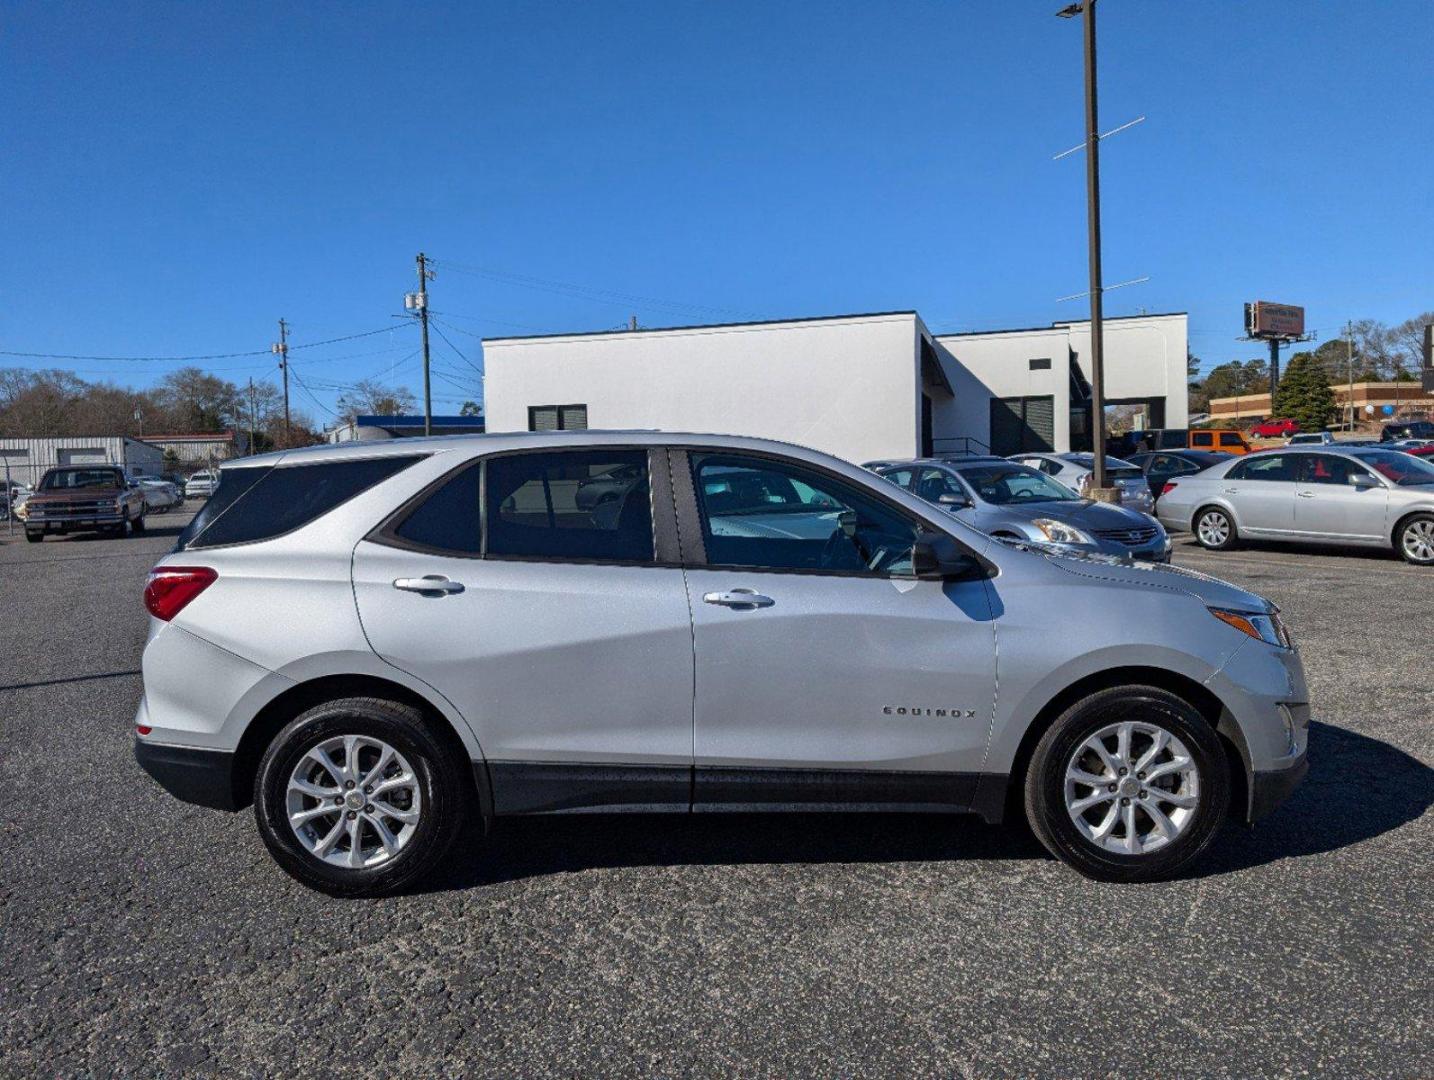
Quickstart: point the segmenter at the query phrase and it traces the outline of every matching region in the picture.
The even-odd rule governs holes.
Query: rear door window
[[[422,459],[418,455],[334,461],[260,469],[235,469],[238,473],[263,472],[224,504],[187,540],[182,535],[180,547],[203,548],[267,540],[307,525],[350,499]],[[212,502],[220,498],[231,478],[223,476]],[[200,516],[210,508],[208,502]]]
[[[1289,456],[1261,453],[1249,457],[1234,468],[1227,474],[1228,478],[1233,479],[1257,481],[1287,481],[1292,479]]]
[[[436,487],[391,530],[391,537],[406,547],[472,557],[481,552],[480,486],[481,464],[475,463],[464,467]]]
[[[655,559],[647,452],[643,450],[599,450],[522,453],[489,458],[486,465],[484,520],[486,531],[484,554],[488,557],[564,561],[651,563]]]

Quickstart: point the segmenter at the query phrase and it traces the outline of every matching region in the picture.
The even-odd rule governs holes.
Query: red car
[[[1251,427],[1251,435],[1264,438],[1286,437],[1300,432],[1300,425],[1291,419],[1285,418],[1269,418]]]

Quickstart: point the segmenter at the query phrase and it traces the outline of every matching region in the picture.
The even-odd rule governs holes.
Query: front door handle
[[[735,608],[755,608],[768,607],[774,605],[774,599],[745,588],[737,588],[729,591],[706,593],[703,598],[705,603]]]
[[[464,592],[464,585],[441,575],[428,575],[423,577],[395,579],[392,584],[397,589],[435,596],[450,595]]]
[[[1315,492],[1311,491],[1297,491],[1296,493],[1298,497],[1305,498],[1315,498]]]

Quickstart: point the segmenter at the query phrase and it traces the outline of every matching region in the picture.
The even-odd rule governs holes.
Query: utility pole
[[[421,326],[421,337],[423,368],[424,398],[424,435],[432,435],[432,419],[428,306],[426,288],[427,282],[435,275],[426,268],[426,256],[420,252],[417,256],[418,293],[412,295],[410,306],[416,309]]]
[[[1060,17],[1071,18],[1078,14],[1083,16],[1087,181],[1090,304],[1091,308],[1091,386],[1093,473],[1091,480],[1091,497],[1105,501],[1118,501],[1118,490],[1108,488],[1105,461],[1105,429],[1103,386],[1103,321],[1099,178],[1099,140],[1097,88],[1095,0],[1080,0],[1057,13]]]
[[[249,436],[248,453],[252,456],[256,451],[255,447],[256,427],[256,410],[254,386],[252,376],[248,381],[249,413]]]
[[[272,346],[272,351],[280,357],[279,364],[283,377],[284,417],[284,445],[286,449],[290,443],[290,413],[289,390],[287,359],[287,325],[285,319],[279,318],[280,341]]]

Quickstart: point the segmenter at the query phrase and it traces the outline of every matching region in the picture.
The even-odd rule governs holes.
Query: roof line
[[[565,332],[497,337],[484,337],[483,343],[492,343],[574,337],[606,337],[627,334],[645,334],[726,328],[734,328],[827,321],[863,319],[907,315],[921,318],[914,309],[782,318],[778,319],[642,328],[635,330],[625,328],[612,330]]]
[[[1053,321],[1048,325],[1001,329],[940,333],[933,335],[939,339],[957,337],[989,336],[999,334],[1026,333],[1053,330],[1089,322],[1090,318]],[[1129,321],[1180,316],[1189,316],[1187,311],[1175,311],[1123,316],[1104,316],[1103,322]]]

